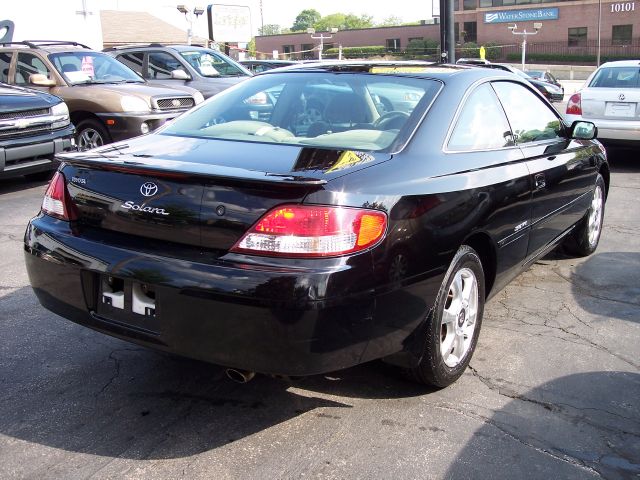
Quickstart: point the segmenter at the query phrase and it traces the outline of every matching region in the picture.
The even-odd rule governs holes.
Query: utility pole
[[[452,0],[432,0],[435,1],[439,1],[440,9],[440,25],[441,63],[455,63],[455,35],[454,6]]]
[[[599,0],[598,5],[598,17],[597,40],[597,67],[601,66],[600,65],[601,59],[601,29],[602,13],[602,9],[601,0]]]
[[[311,38],[320,40],[320,45],[319,49],[318,56],[319,61],[322,61],[323,44],[325,39],[329,39],[333,37],[333,33],[334,34],[338,32],[338,28],[330,28],[330,34],[325,37],[322,33],[317,36],[314,36],[315,32],[315,28],[308,28],[306,33],[310,34]]]
[[[521,62],[523,72],[525,69],[525,63],[526,51],[527,39],[526,41],[528,35],[536,35],[542,27],[542,23],[534,23],[534,32],[527,32],[526,29],[521,32],[516,31],[517,29],[517,24],[513,24],[508,26],[509,30],[511,30],[512,34],[517,35],[523,35],[522,48],[522,53]]]

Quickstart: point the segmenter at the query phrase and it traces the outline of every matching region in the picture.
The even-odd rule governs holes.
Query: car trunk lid
[[[277,205],[302,202],[306,195],[321,188],[333,178],[390,158],[388,154],[373,154],[291,146],[188,138],[164,135],[153,135],[131,140],[92,151],[60,156],[60,160],[67,163],[64,170],[71,198],[79,210],[79,224],[135,236],[199,246],[221,252],[230,249],[262,215]]]
[[[586,119],[636,120],[640,119],[640,89],[610,88],[599,87],[597,88],[587,88],[581,91],[581,96],[582,116]]]

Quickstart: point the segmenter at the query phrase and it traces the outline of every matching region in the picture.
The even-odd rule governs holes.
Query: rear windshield
[[[640,87],[640,66],[632,66],[628,67],[605,67],[600,69],[596,74],[590,83],[588,87],[621,88],[636,88]]]
[[[398,150],[406,141],[440,88],[441,83],[435,80],[401,76],[360,73],[321,73],[305,71],[270,74],[254,77],[217,95],[199,107],[177,119],[161,131],[165,134],[250,142],[259,142],[371,151]]]

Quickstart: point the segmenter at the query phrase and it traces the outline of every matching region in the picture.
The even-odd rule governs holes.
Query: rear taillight
[[[376,244],[383,236],[386,230],[387,215],[381,211],[352,208],[321,206],[286,205],[278,207],[266,213],[234,246],[230,251],[270,256],[293,257],[322,257],[348,254],[364,250]]]
[[[566,110],[566,114],[578,115],[582,115],[581,102],[581,93],[575,93],[570,97],[568,101]]]
[[[64,175],[60,172],[56,172],[53,177],[46,191],[42,204],[42,211],[48,215],[63,220],[69,221],[77,219],[77,214],[68,194],[66,187],[66,183]]]

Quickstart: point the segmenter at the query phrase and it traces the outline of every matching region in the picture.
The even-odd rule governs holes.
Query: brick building
[[[455,28],[457,41],[483,44],[494,42],[502,45],[519,44],[523,38],[514,36],[507,27],[515,22],[520,30],[533,31],[533,23],[540,22],[544,26],[536,36],[527,38],[530,43],[547,45],[548,49],[592,53],[597,40],[599,0],[568,0],[560,1],[538,0],[453,0],[455,4]],[[390,51],[402,51],[412,39],[439,39],[439,25],[424,23],[420,25],[346,30],[340,31],[324,42],[324,49],[333,47],[384,46]],[[615,54],[633,51],[630,47],[640,48],[640,1],[620,1],[602,0],[600,31],[602,45]],[[256,37],[256,50],[270,56],[276,50],[280,57],[316,58],[318,42],[305,32]]]

